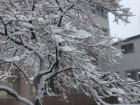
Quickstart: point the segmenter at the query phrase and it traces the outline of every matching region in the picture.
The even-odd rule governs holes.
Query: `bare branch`
[[[30,79],[27,73],[19,66],[18,67],[18,63],[17,65],[14,61],[13,64],[17,67],[19,71],[21,71],[26,79],[31,86],[33,83]]]

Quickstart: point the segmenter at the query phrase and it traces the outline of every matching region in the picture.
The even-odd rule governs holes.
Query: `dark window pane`
[[[90,93],[90,91],[88,87],[83,85],[83,84],[80,85],[79,86],[77,86],[77,88],[74,88],[74,87],[69,86],[68,90],[69,89],[69,94],[81,94],[81,93],[84,93],[84,91]],[[76,83],[76,80],[74,78],[73,81],[74,83]],[[83,83],[83,82],[81,81]],[[83,90],[84,90],[84,91]]]
[[[36,91],[34,86],[32,85],[30,85],[29,89],[30,95],[36,95]]]
[[[6,86],[11,88],[17,92],[18,94],[19,87],[18,80],[20,79],[16,78],[18,79],[12,78],[7,78],[7,82],[0,82],[1,87],[2,86]],[[12,96],[8,95],[8,93],[4,91],[0,91],[0,97],[10,97]],[[10,85],[11,83],[11,87]]]
[[[129,79],[130,77],[131,79],[131,75],[127,75]]]
[[[131,74],[127,74],[127,77],[130,78],[131,78]]]
[[[3,91],[0,91],[0,98],[3,97],[1,98],[6,97],[8,96],[7,92]],[[7,86],[7,84],[3,82],[0,81],[0,86]]]
[[[107,34],[107,30],[106,29],[102,29],[102,32],[103,30],[105,37]]]
[[[100,17],[101,16],[101,12],[100,7],[97,6],[97,13]]]
[[[94,61],[92,62],[96,65],[98,65],[98,54],[97,53],[93,53]]]
[[[84,93],[84,91],[86,91],[86,86],[82,85],[82,88],[79,86],[80,91],[79,91],[80,93]],[[83,90],[82,89],[83,88]],[[84,90],[84,91],[83,91]]]
[[[0,91],[0,99],[1,97],[4,98],[8,96],[7,92],[3,91]]]
[[[52,91],[53,93],[54,91],[54,84],[53,79],[50,79],[50,87]]]
[[[71,94],[76,94],[77,93],[77,89],[73,87],[71,89]],[[76,81],[73,77],[73,81],[75,85]]]
[[[121,46],[121,49],[125,51],[121,51],[124,53],[130,53],[134,51],[134,48],[133,43],[132,43],[125,45]]]
[[[125,45],[123,46],[121,46],[121,48],[123,51],[121,52],[126,53],[127,51],[127,46]]]
[[[129,52],[134,51],[134,49],[133,44],[129,44],[128,46],[128,50]]]
[[[101,14],[103,18],[107,19],[107,13],[102,7],[101,12]]]
[[[70,93],[72,94],[76,94],[77,93],[77,89],[76,89],[72,87],[71,86]]]
[[[138,77],[140,81],[140,74],[138,74]]]
[[[95,15],[96,13],[96,8],[92,9],[92,11]]]
[[[56,94],[61,94],[61,90],[57,87],[57,83],[55,81],[54,92]],[[63,81],[59,81],[60,85],[62,82]]]
[[[53,79],[53,78],[49,80],[48,83],[48,88],[51,88],[51,91],[55,94],[61,94],[61,92],[57,86],[56,81],[55,82],[56,78]],[[46,93],[43,95],[48,95]],[[46,85],[45,88],[47,87]],[[60,82],[61,84],[61,81]]]
[[[96,5],[90,5],[92,6],[91,11],[92,12],[95,14],[96,14]]]
[[[78,92],[79,91],[75,88],[71,86],[69,86],[69,93],[72,94],[77,94]],[[73,77],[71,78],[73,81],[73,86],[76,82],[76,81]],[[78,87],[77,86],[77,88],[78,88]]]
[[[54,91],[55,89],[54,93],[56,94],[60,94],[60,92],[59,88],[55,87]]]
[[[104,14],[103,16],[106,20],[107,18],[107,13],[104,9]]]
[[[118,82],[115,84],[119,87],[121,87],[119,83]]]
[[[90,91],[88,87],[86,87],[86,92],[90,93]]]

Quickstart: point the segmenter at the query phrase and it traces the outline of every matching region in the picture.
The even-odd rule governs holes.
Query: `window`
[[[131,44],[122,45],[121,48],[123,50],[122,53],[125,53],[123,54],[134,52],[134,48],[133,43],[129,43]]]
[[[98,54],[97,53],[93,53],[94,60],[93,63],[94,65],[98,65]]]
[[[48,86],[46,87],[51,88],[51,91],[55,94],[61,94],[61,92],[57,86],[56,83],[56,78],[51,78],[48,82]],[[43,95],[48,95],[46,93]],[[61,82],[61,81],[60,80],[60,82]]]
[[[3,91],[0,91],[0,98],[4,97],[2,98],[7,97],[8,97],[8,96],[7,92]],[[0,85],[5,86],[7,86],[7,83],[3,82],[0,82]]]
[[[140,82],[140,72],[138,72],[138,79]]]
[[[69,91],[69,94],[81,94],[84,93],[84,91],[89,93],[90,91],[88,87],[85,86],[82,86],[82,88],[80,86],[77,87],[77,89],[73,87],[71,87],[69,86],[68,91]],[[83,90],[82,89],[83,88]],[[84,91],[83,91],[84,90]]]
[[[93,13],[99,15],[99,16],[104,18],[107,19],[107,13],[104,9],[100,7],[95,5],[90,5],[94,7],[90,10],[93,12]]]
[[[115,72],[118,74],[119,76],[119,72]]]
[[[89,93],[90,91],[88,87],[87,86],[83,86],[82,84],[83,91],[80,86],[79,85],[78,92],[79,93],[84,93],[83,90],[84,90],[84,91]]]
[[[83,85],[82,86],[79,85],[79,86],[76,87],[73,87],[69,85],[69,87],[68,87],[68,92],[69,92],[69,94],[81,94],[84,93],[84,91],[89,93],[90,91],[88,87]],[[76,80],[74,78],[72,78],[74,83],[73,86],[76,83]],[[83,91],[83,90],[85,90]],[[82,88],[81,88],[82,87]]]
[[[92,9],[91,10],[95,15],[96,13],[96,8]]]
[[[103,16],[101,14],[101,8],[97,6],[96,7],[97,13],[99,16]]]
[[[48,82],[48,87],[51,88],[52,92],[55,94],[60,94],[61,92],[57,86],[56,88],[56,82],[55,84],[56,78],[55,79],[53,78],[49,80],[51,81]]]
[[[101,14],[103,18],[107,19],[107,13],[102,7],[101,9]]]
[[[102,29],[104,36],[108,36],[106,35],[108,34],[106,29]]]
[[[127,78],[131,78],[131,73],[127,73]]]
[[[61,94],[61,92],[57,86],[56,88],[56,81],[55,83],[56,77],[54,80],[52,77],[52,80],[51,78],[45,86],[45,89],[47,87],[51,89],[51,91],[55,94]],[[34,86],[32,85],[30,85],[29,89],[30,95],[36,95],[36,90]],[[45,92],[44,95],[47,95]]]
[[[127,73],[127,78],[131,78],[133,80],[137,81],[138,79],[138,73],[135,71],[130,71],[128,72]]]
[[[29,89],[30,95],[36,95],[36,90],[34,86],[32,85],[30,85]]]
[[[118,82],[120,81],[116,82],[116,85],[121,88],[121,84]],[[117,75],[120,76],[119,72],[116,72]],[[117,77],[115,79],[119,80],[117,78]]]
[[[19,82],[19,81],[18,77],[17,79],[13,78],[9,78],[8,77],[7,82],[0,82],[0,85],[4,86],[8,86],[8,88],[10,83],[12,89],[16,91],[18,94],[19,88],[19,84],[18,86]],[[12,97],[6,93],[8,92],[3,91],[0,91],[0,98],[3,98]]]
[[[11,55],[13,53],[13,49],[12,51],[11,49],[17,46],[16,45],[12,40],[6,40],[6,39],[4,40],[8,42],[1,45],[3,46],[0,46],[4,48],[4,50],[3,50],[5,55]]]

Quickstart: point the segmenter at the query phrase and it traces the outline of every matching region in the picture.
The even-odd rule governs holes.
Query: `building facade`
[[[119,74],[122,79],[126,79],[127,77],[135,80],[138,81],[140,80],[140,35],[137,35],[123,40],[119,43],[115,43],[113,46],[116,48],[121,49],[123,54],[123,58],[116,58],[116,61],[120,64],[115,64],[112,68],[115,72]],[[108,71],[109,67],[105,65],[102,62],[102,68],[106,71]]]

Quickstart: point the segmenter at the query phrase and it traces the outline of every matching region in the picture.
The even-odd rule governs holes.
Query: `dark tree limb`
[[[36,89],[37,89],[39,82],[41,77],[46,74],[51,73],[54,68],[55,67],[57,62],[55,62],[51,68],[50,70],[42,72],[35,77],[33,83]]]
[[[33,83],[29,78],[27,73],[19,66],[14,62],[12,63],[17,67],[19,71],[21,71],[28,82],[29,84],[33,84]]]

